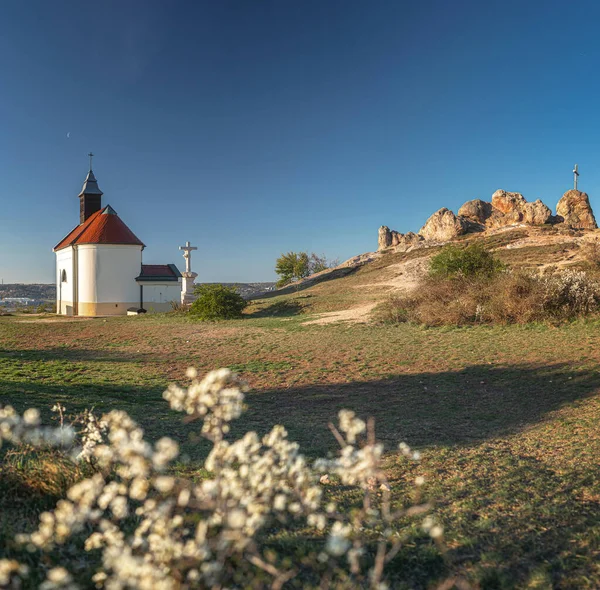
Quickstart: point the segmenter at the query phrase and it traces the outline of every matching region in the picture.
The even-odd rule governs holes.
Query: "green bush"
[[[487,250],[479,244],[473,244],[463,248],[454,245],[450,245],[443,248],[440,253],[432,258],[430,264],[430,275],[436,277],[442,277],[446,278],[457,277],[474,277],[479,276],[490,277],[505,269],[505,266]]]
[[[202,320],[236,319],[241,317],[243,309],[246,307],[247,303],[237,291],[234,287],[229,287],[219,284],[213,284],[209,285],[200,285],[196,287],[194,293],[198,296],[190,308],[190,314]]]
[[[37,306],[36,313],[56,313],[56,303],[52,302],[45,302]]]

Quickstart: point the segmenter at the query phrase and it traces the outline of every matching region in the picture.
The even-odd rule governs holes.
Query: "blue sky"
[[[177,247],[188,239],[200,248],[193,263],[200,281],[272,281],[275,258],[283,251],[307,250],[342,259],[377,248],[377,228],[383,224],[400,231],[417,231],[430,214],[444,206],[455,210],[469,198],[489,199],[497,188],[520,192],[529,200],[540,198],[552,208],[572,183],[572,165],[580,164],[580,188],[589,194],[593,206],[600,209],[600,44],[597,33],[600,4],[593,2],[495,2],[307,0],[129,1],[4,0],[0,5],[0,273],[5,282],[52,282],[54,274],[53,246],[78,223],[78,194],[87,171],[87,152],[95,152],[94,169],[105,200],[147,245],[144,262],[184,264]]]

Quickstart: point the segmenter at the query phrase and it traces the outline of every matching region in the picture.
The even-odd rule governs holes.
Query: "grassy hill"
[[[260,297],[248,311],[252,315],[268,315],[323,314],[319,321],[326,322],[341,320],[367,320],[373,306],[396,291],[406,291],[416,288],[419,281],[427,272],[429,259],[444,246],[438,244],[405,252],[396,252],[392,249],[356,257],[334,269],[326,271],[295,284]],[[576,268],[592,270],[586,246],[600,239],[600,230],[591,231],[562,229],[554,226],[508,228],[483,234],[469,234],[457,240],[458,244],[480,243],[493,252],[495,256],[512,268],[521,268],[539,272],[550,271],[554,268]]]
[[[424,493],[445,528],[445,548],[440,549],[414,524],[408,524],[410,534],[391,566],[391,588],[430,588],[452,575],[464,574],[474,588],[600,588],[600,429],[600,321],[592,319],[559,326],[480,326],[464,328],[426,328],[410,325],[386,326],[355,322],[309,323],[351,310],[362,309],[358,319],[368,318],[368,308],[394,290],[414,286],[435,247],[406,253],[385,252],[364,265],[343,267],[253,303],[243,320],[199,324],[182,315],[86,319],[28,316],[0,317],[0,404],[12,403],[19,411],[35,405],[48,421],[52,404],[60,401],[71,413],[93,406],[99,411],[123,408],[141,423],[151,440],[167,435],[177,439],[191,462],[180,468],[194,478],[208,447],[189,437],[193,426],[182,424],[180,415],[171,411],[160,395],[170,381],[184,382],[185,368],[193,365],[202,372],[228,365],[249,381],[248,412],[234,424],[234,436],[251,429],[264,433],[275,423],[282,423],[310,457],[336,450],[336,443],[327,427],[341,408],[351,408],[363,417],[374,416],[378,435],[389,452],[387,465],[394,501],[403,505],[417,476],[425,476]],[[64,485],[49,486],[38,466],[8,454],[0,464],[0,556],[23,556],[11,541],[15,533],[34,528],[38,514],[64,494]],[[530,227],[482,237],[500,258],[516,266],[587,265],[581,243],[594,238],[596,233],[566,234]],[[276,527],[263,542],[293,555],[321,541],[317,531],[296,532]],[[54,557],[84,579],[89,565],[66,551]],[[401,440],[422,452],[421,463],[407,463],[393,451]],[[354,491],[332,482],[326,489],[330,497],[351,508]]]

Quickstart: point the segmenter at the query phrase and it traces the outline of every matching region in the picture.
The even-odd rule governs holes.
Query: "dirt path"
[[[318,318],[304,322],[305,325],[313,324],[322,325],[342,321],[357,323],[366,323],[369,318],[369,314],[376,304],[376,302],[371,302],[345,310],[321,313]]]
[[[429,264],[429,256],[414,259],[387,266],[386,275],[381,281],[369,284],[356,286],[356,288],[372,287],[391,286],[396,290],[408,292],[416,288],[422,278],[426,275]]]

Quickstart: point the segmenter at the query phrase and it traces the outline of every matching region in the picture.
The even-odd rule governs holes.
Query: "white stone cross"
[[[187,241],[185,246],[180,246],[179,249],[184,251],[183,255],[186,261],[186,272],[191,272],[191,251],[199,249],[197,247],[193,247],[191,246],[189,241]]]
[[[575,164],[573,172],[574,174],[574,189],[577,190],[578,177],[579,175],[578,169],[578,165],[576,164]]]

